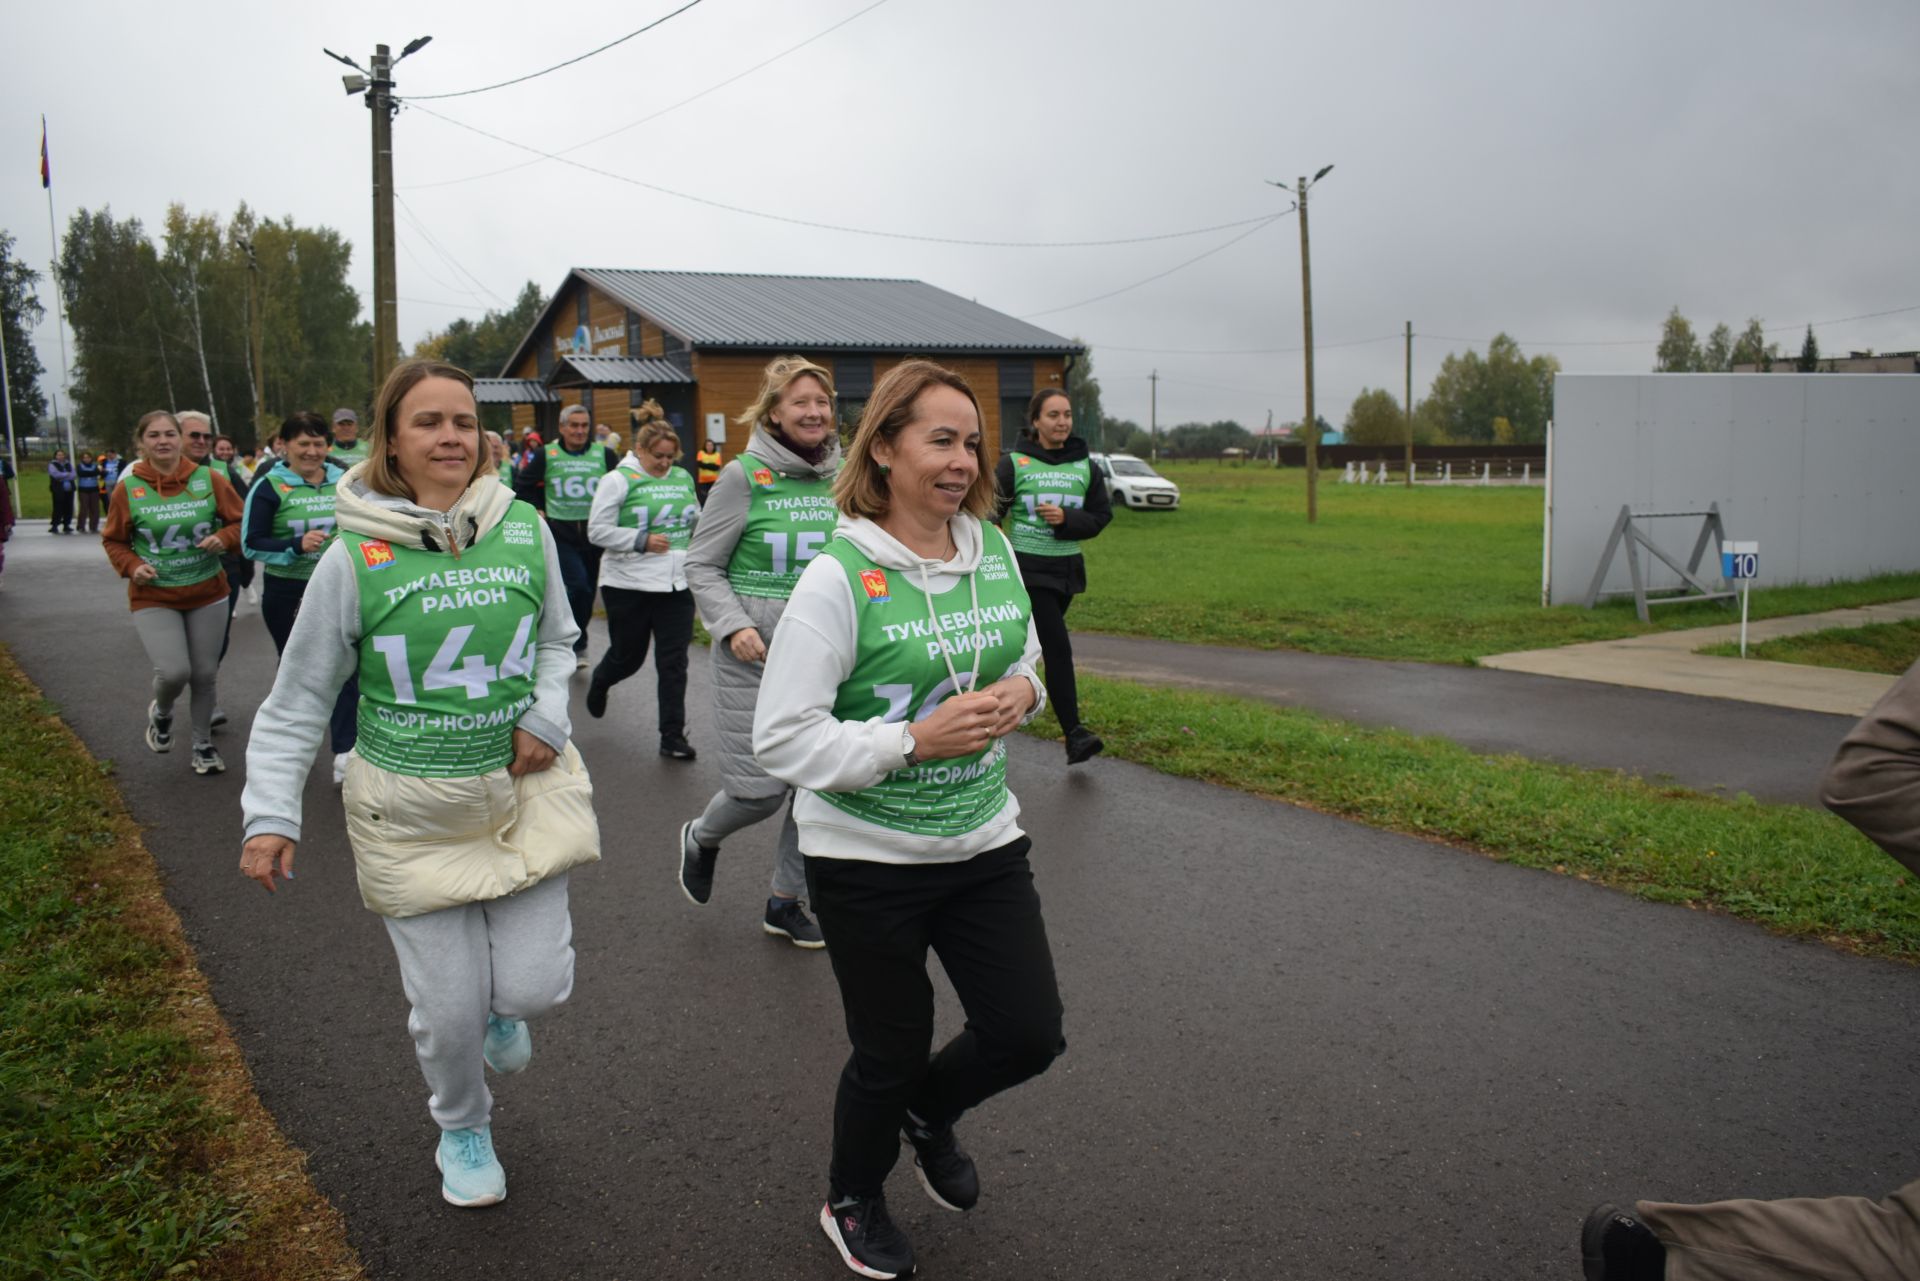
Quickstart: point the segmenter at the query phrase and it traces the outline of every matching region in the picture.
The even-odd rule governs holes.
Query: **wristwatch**
[[[903,768],[917,765],[919,760],[917,754],[916,745],[910,724],[905,724],[902,728],[901,748],[904,753]]]

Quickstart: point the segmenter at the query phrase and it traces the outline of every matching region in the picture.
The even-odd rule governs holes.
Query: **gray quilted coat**
[[[684,573],[711,638],[714,714],[723,789],[729,795],[746,800],[781,795],[788,787],[764,773],[754,759],[752,748],[753,720],[762,671],[761,663],[741,663],[725,643],[734,632],[752,626],[770,646],[786,601],[736,595],[725,572],[744,527],[748,502],[747,483],[736,461],[730,459],[709,493],[687,554]],[[819,466],[809,464],[774,439],[763,427],[756,427],[747,449],[783,475],[794,477],[832,477],[842,458],[837,440]]]

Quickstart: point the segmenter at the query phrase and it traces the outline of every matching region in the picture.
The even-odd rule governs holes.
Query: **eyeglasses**
[[[190,432],[185,435],[189,439],[199,439],[201,440],[212,439],[211,433],[201,432]]]

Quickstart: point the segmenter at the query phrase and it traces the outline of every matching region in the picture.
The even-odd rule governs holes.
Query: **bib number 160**
[[[474,625],[455,626],[447,633],[421,677],[420,687],[427,690],[464,689],[469,701],[487,698],[492,682],[499,678],[529,675],[534,671],[535,645],[532,632],[534,615],[522,616],[506,653],[497,667],[487,663],[482,655],[461,655],[474,630]],[[373,636],[372,647],[384,657],[388,676],[398,703],[411,705],[419,702],[404,634]]]

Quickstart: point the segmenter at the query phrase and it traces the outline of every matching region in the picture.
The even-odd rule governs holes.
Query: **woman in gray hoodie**
[[[276,874],[289,878],[301,829],[303,784],[337,695],[350,676],[360,688],[357,740],[342,787],[347,831],[363,902],[384,917],[412,1009],[408,1022],[441,1136],[435,1155],[445,1200],[459,1206],[487,1206],[505,1198],[505,1175],[492,1148],[485,1066],[506,1074],[525,1069],[533,1051],[526,1020],[566,1000],[574,980],[567,871],[600,855],[590,782],[569,737],[568,688],[576,630],[550,533],[538,513],[501,486],[481,438],[470,376],[439,361],[408,361],[395,368],[377,397],[368,456],[342,476],[335,491],[336,536],[314,567],[272,691],[256,715],[249,746],[241,872],[273,891]]]
[[[779,811],[788,802],[790,788],[761,769],[753,754],[752,731],[766,654],[795,583],[832,534],[838,515],[830,490],[841,461],[830,372],[798,356],[782,356],[767,365],[759,397],[737,420],[753,429],[747,449],[724,468],[709,495],[687,553],[684,573],[712,641],[715,722],[723,782],[701,815],[681,826],[678,851],[679,883],[688,900],[702,906],[710,900],[716,860],[724,838]],[[806,876],[790,807],[778,837],[778,855],[763,919],[764,931],[810,950],[824,947],[820,932],[801,905]]]

